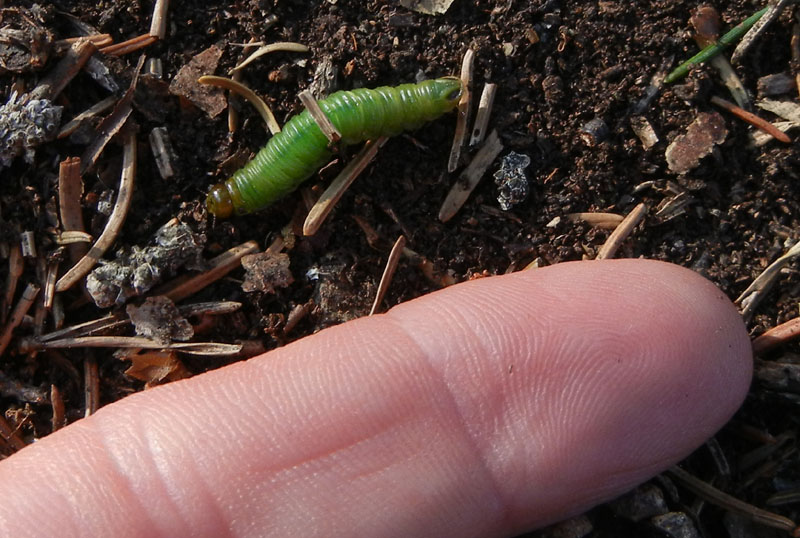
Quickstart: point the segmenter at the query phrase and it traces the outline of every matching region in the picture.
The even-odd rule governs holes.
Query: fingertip
[[[476,429],[475,439],[485,452],[495,455],[497,481],[508,486],[517,531],[553,521],[614,497],[685,457],[727,422],[746,397],[752,373],[752,352],[745,326],[735,306],[714,284],[688,269],[644,259],[569,263],[470,283],[412,305],[398,307],[389,313],[422,348],[450,387],[482,387],[471,393],[454,391],[463,416],[474,417],[476,424],[491,425],[491,431]],[[533,444],[502,445],[508,439],[524,439],[527,435]]]

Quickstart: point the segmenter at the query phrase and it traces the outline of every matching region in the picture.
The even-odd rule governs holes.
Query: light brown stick
[[[56,284],[56,292],[61,292],[67,290],[86,275],[114,242],[124,222],[132,200],[136,171],[136,150],[137,146],[135,134],[131,133],[128,137],[124,149],[122,170],[119,190],[116,202],[105,228],[100,236],[87,254],[76,263]]]

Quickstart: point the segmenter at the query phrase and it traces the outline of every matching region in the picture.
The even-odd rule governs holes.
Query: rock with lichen
[[[9,167],[15,157],[22,155],[27,163],[32,163],[35,155],[35,148],[42,143],[53,139],[58,131],[63,107],[53,105],[48,99],[32,99],[25,95],[19,97],[13,92],[8,102],[0,108],[0,167]]]
[[[158,229],[152,246],[125,248],[119,250],[115,261],[103,262],[87,276],[87,290],[97,305],[102,308],[124,304],[128,298],[143,295],[160,281],[164,275],[173,274],[180,268],[201,269],[203,265],[202,250],[206,240],[205,235],[194,233],[188,225],[174,219]]]

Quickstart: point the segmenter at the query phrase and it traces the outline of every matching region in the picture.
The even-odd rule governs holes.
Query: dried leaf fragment
[[[709,113],[701,112],[688,128],[686,133],[677,137],[668,147],[666,151],[666,160],[671,171],[678,173],[684,173],[698,166],[701,159],[711,153],[715,145],[723,142],[728,134],[724,119],[719,113],[713,112]]]
[[[214,72],[222,55],[222,50],[216,46],[212,46],[190,59],[189,63],[183,66],[178,72],[169,87],[170,93],[185,98],[206,113],[209,117],[213,118],[220,114],[228,105],[223,91],[217,87],[200,84],[196,81],[203,75],[208,75]]]
[[[284,288],[293,283],[294,279],[289,268],[290,261],[287,253],[274,253],[267,251],[260,253],[247,255],[242,258],[241,262],[246,272],[245,280],[242,286],[244,292],[261,291],[273,293],[276,288]]]
[[[190,373],[179,359],[175,351],[163,350],[148,350],[135,354],[126,354],[118,358],[131,361],[131,365],[124,373],[129,376],[144,381],[147,387],[169,381],[174,381],[191,377]]]

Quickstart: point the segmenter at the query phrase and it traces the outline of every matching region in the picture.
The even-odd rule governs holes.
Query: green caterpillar
[[[289,120],[282,131],[271,138],[254,159],[224,182],[214,185],[207,196],[206,205],[209,213],[224,219],[234,213],[243,214],[260,210],[294,190],[332,157],[328,140],[308,112],[305,111]],[[455,108],[461,96],[462,88],[460,80],[453,77],[445,77],[414,84],[337,92],[319,102],[321,109],[342,135],[342,144],[352,144],[382,136],[394,136],[403,131],[415,129]]]

